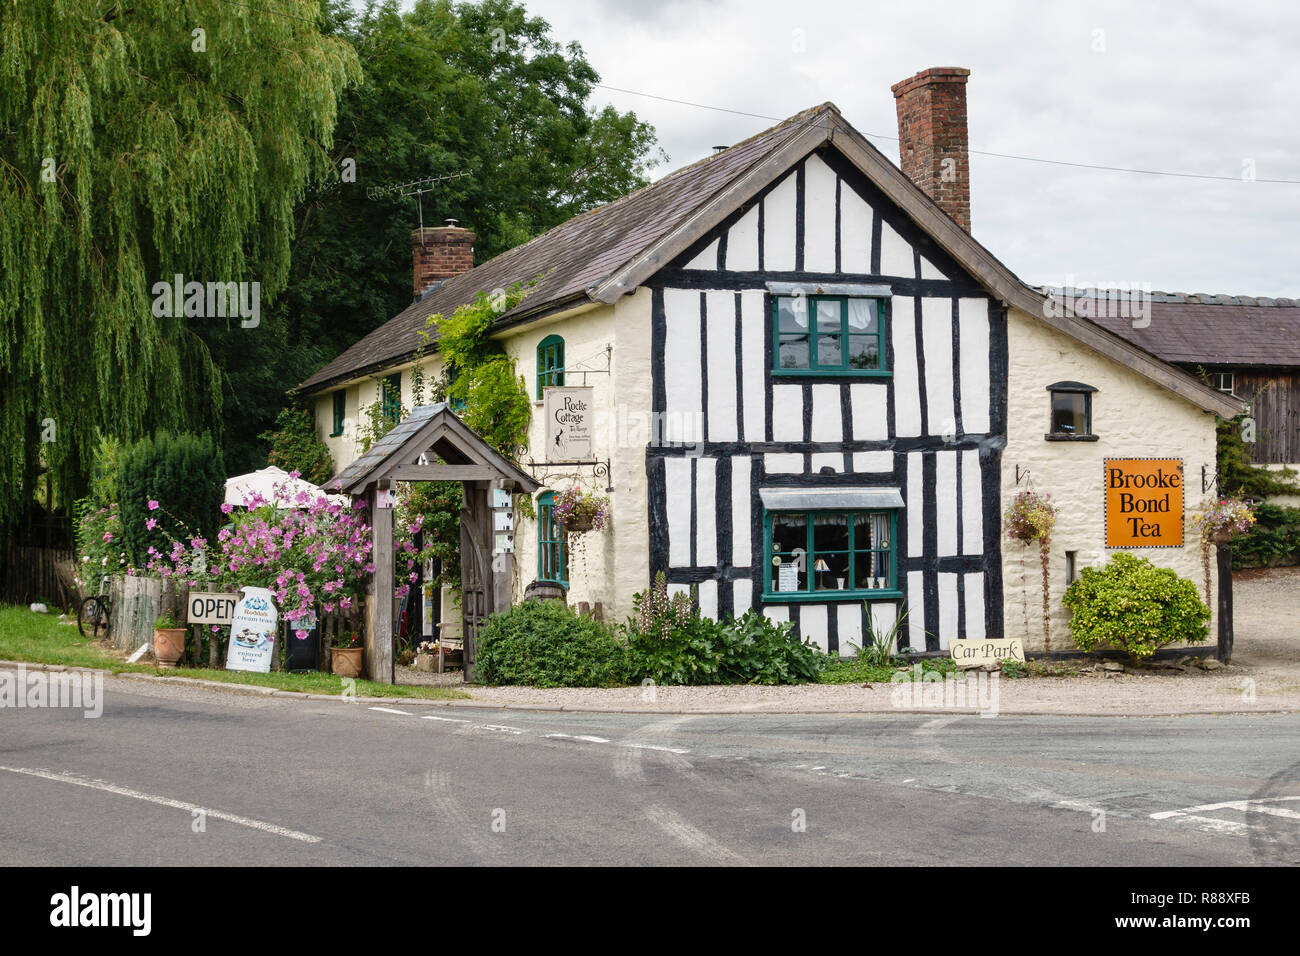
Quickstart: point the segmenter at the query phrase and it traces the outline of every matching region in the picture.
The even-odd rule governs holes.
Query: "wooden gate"
[[[465,482],[464,487],[464,505],[461,512],[460,534],[461,538],[461,599],[462,609],[464,678],[466,682],[474,682],[474,669],[480,627],[494,610],[492,589],[491,546],[492,534],[491,513],[488,507],[488,491],[482,482]]]

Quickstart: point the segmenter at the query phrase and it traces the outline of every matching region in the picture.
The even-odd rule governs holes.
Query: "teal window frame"
[[[898,580],[897,525],[899,512],[895,509],[843,509],[774,511],[765,509],[763,517],[764,530],[763,587],[762,600],[772,602],[833,602],[847,600],[896,600],[903,596]],[[888,577],[884,588],[815,589],[816,573],[813,569],[818,556],[814,547],[814,516],[844,515],[848,525],[849,582],[856,580],[856,562],[861,555],[884,549],[860,550],[856,547],[856,517],[887,513],[889,520]],[[805,547],[805,588],[797,591],[775,591],[774,568],[771,559],[773,552],[773,518],[777,515],[794,515],[806,518],[807,528]]]
[[[346,407],[346,389],[339,389],[332,394],[332,430],[329,437],[338,437],[342,435],[344,430]]]
[[[396,421],[400,415],[401,403],[401,373],[397,372],[384,377],[381,381],[381,413],[385,419]]]
[[[543,388],[553,386],[563,386],[565,369],[564,342],[563,337],[556,335],[548,335],[537,345],[537,385],[536,398],[540,401],[543,397]]]
[[[458,415],[463,414],[466,409],[468,404],[467,399],[463,398],[454,399],[448,398],[448,404],[452,412]],[[460,371],[458,367],[453,364],[449,364],[447,368],[447,384],[449,389],[454,384],[459,377]]]
[[[893,374],[888,363],[888,333],[891,311],[889,298],[872,296],[820,295],[800,296],[771,295],[772,376],[861,377],[889,377]],[[851,333],[848,322],[848,303],[852,300],[876,302],[876,332],[879,367],[874,369],[855,369],[848,365],[848,350],[845,346]],[[780,366],[780,308],[782,301],[802,298],[806,304],[809,327],[809,366],[805,368],[789,368]],[[827,333],[841,337],[841,362],[834,365],[819,365],[816,344],[816,330],[817,302],[838,302],[840,306],[840,327],[838,333]]]
[[[566,588],[570,586],[567,577],[566,543],[562,523],[553,514],[554,492],[544,492],[537,500],[538,548],[538,580],[557,583]]]

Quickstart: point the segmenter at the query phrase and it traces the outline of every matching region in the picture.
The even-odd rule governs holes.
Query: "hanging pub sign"
[[[546,461],[551,462],[583,462],[591,460],[593,453],[592,437],[593,425],[593,388],[588,386],[578,387],[550,387],[544,389],[544,405],[546,428]]]
[[[1184,491],[1182,458],[1138,458],[1134,459],[1104,459],[1106,548],[1182,547],[1184,543]]]
[[[262,672],[270,672],[278,614],[269,589],[247,586],[241,589],[242,597],[236,604],[232,618],[226,670]]]

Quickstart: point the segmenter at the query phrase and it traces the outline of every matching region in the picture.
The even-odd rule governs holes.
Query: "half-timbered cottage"
[[[692,589],[702,613],[725,617],[756,608],[832,652],[863,644],[868,621],[886,629],[906,609],[905,645],[933,652],[959,637],[1018,636],[1041,642],[1039,560],[1003,538],[1000,515],[1012,494],[1032,486],[1062,506],[1049,567],[1054,608],[1075,569],[1105,555],[1102,474],[1108,457],[1180,459],[1189,477],[1214,459],[1214,415],[1237,415],[1241,403],[1092,322],[1076,317],[1019,280],[971,235],[965,131],[965,70],[936,68],[896,85],[903,170],[878,151],[828,102],[472,268],[472,233],[455,225],[414,233],[416,301],[302,385],[316,403],[318,426],[341,468],[357,454],[348,426],[390,386],[409,401],[411,370],[417,358],[435,376],[441,359],[418,353],[427,316],[448,313],[477,294],[541,276],[527,298],[498,318],[495,330],[538,402],[525,461],[550,490],[537,497],[537,522],[521,521],[514,538],[519,592],[534,578],[561,583],[574,601],[600,602],[609,616],[622,619],[659,571],[674,589]],[[556,463],[543,413],[546,390],[582,386],[592,436],[589,461]],[[571,553],[549,507],[552,490],[572,483],[609,495],[613,525]],[[1190,528],[1179,544],[1138,550],[1186,576],[1200,576],[1199,550]],[[1200,484],[1188,480],[1184,508],[1200,504]]]

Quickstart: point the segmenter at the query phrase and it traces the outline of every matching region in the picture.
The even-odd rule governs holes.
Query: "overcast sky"
[[[1300,85],[1300,4],[1285,2],[1068,3],[1064,2],[863,2],[824,0],[523,0],[529,12],[549,20],[557,40],[577,40],[608,86],[781,118],[830,100],[861,133],[897,136],[892,84],[930,66],[960,66],[972,70],[967,89],[971,148],[1072,162],[1234,177],[1221,181],[1093,170],[971,155],[973,235],[1023,279],[1034,284],[1148,282],[1156,290],[1300,297],[1300,185],[1242,181],[1243,163],[1252,162],[1257,179],[1300,180],[1300,130],[1296,106]],[[654,125],[670,160],[659,176],[770,126],[773,122],[599,89],[592,103],[632,110]],[[897,140],[872,137],[872,142],[897,163]]]

